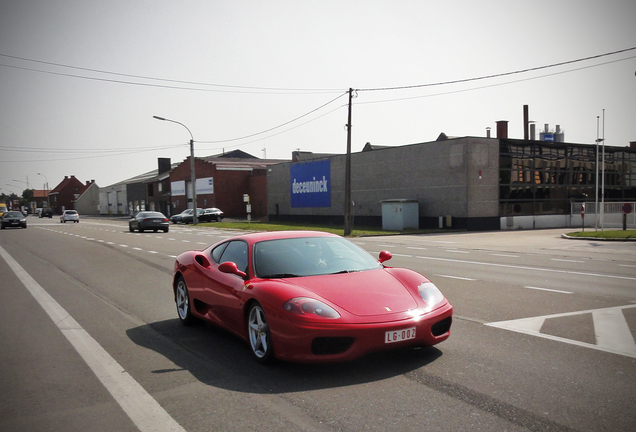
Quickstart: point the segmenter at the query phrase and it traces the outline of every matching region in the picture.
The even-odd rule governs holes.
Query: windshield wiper
[[[277,273],[279,274],[275,274],[260,276],[260,277],[264,279],[271,278],[285,278],[300,277],[301,275],[294,274],[290,273]]]
[[[359,270],[342,270],[337,272],[331,273],[329,273],[333,275],[337,274],[341,274],[357,272],[361,271]]]

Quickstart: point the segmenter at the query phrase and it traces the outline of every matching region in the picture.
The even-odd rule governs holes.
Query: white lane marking
[[[407,247],[407,249],[422,250],[426,250],[429,248],[421,247]]]
[[[136,247],[134,247],[131,249],[140,251],[143,249]]]
[[[462,253],[466,254],[471,253],[467,251],[457,250],[446,250],[446,252],[457,253]]]
[[[597,344],[614,350],[630,352],[636,358],[636,344],[621,309],[612,308],[614,309],[597,310],[592,313]]]
[[[489,323],[485,323],[486,326],[494,327],[579,346],[586,347],[602,351],[636,358],[636,344],[629,328],[622,313],[622,309],[636,308],[635,304],[610,308],[589,310],[541,316]],[[541,333],[541,329],[546,319],[581,315],[592,314],[596,338],[596,344],[589,343]]]
[[[456,276],[446,275],[436,274],[435,276],[447,278],[457,279],[461,280],[474,281],[477,279],[461,277]]]
[[[622,264],[617,265],[620,267],[625,267],[636,268],[636,265],[630,265]]]
[[[565,262],[580,263],[584,263],[584,261],[577,260],[563,259],[559,259],[553,258],[552,261]]]
[[[573,292],[545,288],[529,286],[528,286],[523,287],[529,289],[538,290],[552,292],[568,294],[573,294]]]
[[[118,246],[125,248],[129,247],[128,246],[128,245],[121,244]]]
[[[54,300],[11,256],[0,245],[0,254],[23,284],[49,316],[106,388],[120,406],[141,432],[159,431],[186,432],[137,381],[88,334],[61,305]]]
[[[599,277],[619,279],[630,280],[636,280],[636,277],[631,277],[614,275],[604,274],[590,273],[579,271],[575,271],[551,269],[546,268],[532,267],[503,264],[460,260],[444,258],[437,258],[425,256],[415,256],[418,258],[426,260],[447,261],[456,263],[471,264],[482,266],[487,266],[509,268],[528,270],[535,271],[569,274]]]
[[[518,255],[502,254],[491,254],[492,256],[507,257],[515,258],[519,258],[519,256]]]
[[[412,259],[413,255],[404,254],[392,253],[392,256],[401,257],[411,257]]]

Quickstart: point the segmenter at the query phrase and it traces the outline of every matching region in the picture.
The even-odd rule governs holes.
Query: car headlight
[[[284,309],[287,311],[298,315],[310,317],[315,316],[323,318],[335,319],[340,317],[339,313],[331,307],[320,301],[314,299],[303,297],[294,298],[284,303]]]
[[[418,287],[418,291],[421,297],[427,305],[425,311],[429,311],[435,308],[439,304],[444,301],[445,297],[437,287],[431,282],[424,282]]]

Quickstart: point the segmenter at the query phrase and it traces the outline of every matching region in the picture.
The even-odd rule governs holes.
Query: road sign
[[[628,214],[632,212],[632,205],[629,203],[625,203],[622,208],[623,212],[626,214]]]

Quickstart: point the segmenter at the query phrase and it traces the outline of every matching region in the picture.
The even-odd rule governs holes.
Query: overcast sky
[[[28,185],[41,190],[46,180],[52,189],[68,174],[104,187],[154,169],[160,156],[179,163],[189,155],[190,133],[180,125],[153,119],[154,114],[184,123],[194,136],[196,156],[207,156],[238,148],[260,158],[290,159],[293,150],[334,153],[346,152],[347,89],[357,89],[353,107],[352,150],[358,153],[366,143],[396,146],[435,140],[442,131],[450,136],[485,136],[487,126],[495,133],[497,120],[509,120],[509,137],[523,139],[523,104],[529,105],[530,118],[538,127],[561,125],[568,143],[594,143],[597,131],[597,116],[605,115],[606,145],[627,146],[636,139],[636,1],[600,0],[514,2],[505,0],[412,1],[390,0],[253,1],[121,0],[0,0],[0,192],[21,192]]]

